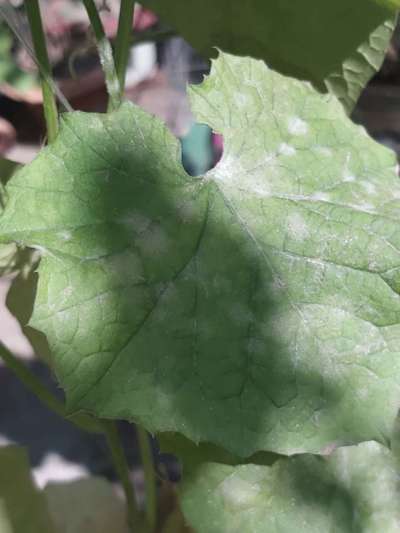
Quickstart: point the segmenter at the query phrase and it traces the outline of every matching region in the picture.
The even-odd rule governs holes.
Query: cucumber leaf
[[[36,489],[31,478],[29,462],[25,450],[16,446],[0,447],[0,532],[5,533],[55,533],[56,531],[50,517],[45,496]]]
[[[252,464],[234,466],[209,462],[189,466],[184,470],[183,481],[180,486],[181,503],[185,517],[198,533],[283,533],[295,531],[299,533],[318,533],[325,531],[336,533],[359,531],[370,533],[381,531],[387,533],[398,533],[400,518],[398,502],[400,496],[398,479],[399,470],[396,462],[388,449],[375,442],[367,442],[356,446],[341,448],[328,457],[305,455],[277,459],[271,466]]]
[[[194,441],[215,443],[244,458],[261,449],[289,455],[301,452],[322,453],[341,445],[375,439],[388,443],[399,406],[400,274],[400,186],[394,153],[374,141],[348,119],[335,97],[319,95],[310,85],[284,77],[267,68],[263,62],[221,54],[207,80],[190,92],[196,117],[224,135],[224,154],[220,164],[201,178],[188,177],[181,164],[178,143],[157,119],[128,103],[109,115],[77,113],[65,114],[58,139],[7,183],[7,203],[0,219],[0,240],[38,249],[42,255],[31,326],[46,334],[52,352],[54,369],[65,391],[70,411],[85,409],[102,417],[134,419],[152,432],[177,431]]]
[[[202,0],[144,0],[143,4],[155,11],[160,17],[174,28],[196,49],[205,56],[215,56],[215,46],[229,53],[262,59],[271,67],[287,75],[310,81],[322,92],[331,91],[339,97],[348,112],[352,110],[363,88],[381,65],[393,30],[394,16],[392,12],[400,8],[398,0],[297,0],[248,0],[241,2],[234,0]]]

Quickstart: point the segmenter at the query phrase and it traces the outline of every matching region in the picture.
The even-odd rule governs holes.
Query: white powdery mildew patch
[[[315,146],[314,149],[317,153],[327,157],[331,157],[333,154],[332,149],[322,146]]]
[[[379,270],[380,265],[379,261],[374,260],[370,260],[368,263],[368,269],[371,271]]]
[[[304,121],[298,117],[291,117],[288,122],[288,131],[293,135],[299,136],[307,134],[308,130],[308,124]]]
[[[346,307],[346,304],[351,306],[351,300],[345,299],[340,295],[336,294],[330,295],[323,299],[323,302],[327,309],[334,310],[335,310],[335,314],[337,316],[336,310],[338,310],[343,307]]]
[[[224,499],[227,504],[236,507],[246,507],[254,502],[254,501],[261,492],[261,486],[257,483],[250,483],[236,476],[228,476],[221,484],[219,489]]]
[[[330,196],[328,193],[322,192],[316,192],[310,196],[310,199],[316,201],[321,201],[326,202],[330,201]]]
[[[246,188],[249,191],[261,197],[267,197],[271,195],[271,190],[267,182],[260,179],[256,180],[255,179],[253,183],[250,182],[248,183],[245,182]]]
[[[131,230],[139,234],[145,231],[151,225],[152,221],[147,217],[141,213],[135,210],[125,214],[117,219],[117,222],[123,225],[126,229]]]
[[[361,400],[365,400],[367,399],[369,395],[369,391],[366,387],[362,387],[356,391],[358,396]]]
[[[183,223],[187,223],[193,221],[198,213],[198,211],[194,202],[190,201],[183,203],[177,203],[176,208],[179,217]]]
[[[237,94],[236,92],[236,101],[239,107],[244,107],[249,106],[250,103],[247,94],[238,92]]]
[[[360,355],[362,359],[371,354],[380,352],[384,352],[386,348],[384,341],[382,339],[377,333],[376,329],[371,327],[369,331],[364,333],[364,336],[361,342],[357,344],[354,350],[354,353]],[[370,370],[367,366],[366,369],[368,371]]]
[[[249,171],[244,170],[240,171],[234,166],[230,167],[226,161],[220,163],[212,173],[212,178],[229,186],[236,187],[241,190],[249,192],[261,197],[267,197],[271,195],[271,189],[270,185],[262,172],[269,162],[275,158],[275,156],[267,155],[263,160],[257,164],[257,169],[253,169]],[[256,170],[262,171],[261,173],[257,174]]]
[[[63,241],[67,241],[71,240],[72,236],[71,232],[66,230],[58,233],[57,236]]]
[[[278,296],[282,294],[282,291],[286,290],[286,285],[277,275],[269,285],[268,289],[271,295]]]
[[[65,298],[69,298],[73,293],[73,287],[70,285],[69,284],[62,292],[62,296]]]
[[[350,159],[351,159],[351,155],[349,152],[346,157],[346,159],[342,174],[342,180],[345,182],[352,182],[356,180],[356,178],[349,169]]]
[[[361,202],[358,204],[352,203],[348,204],[348,206],[357,211],[370,213],[372,214],[376,214],[375,208],[376,207],[372,204],[367,203]]]
[[[376,192],[376,186],[372,183],[366,181],[362,181],[361,184],[362,186],[368,194],[375,194]]]
[[[288,156],[292,156],[296,154],[296,149],[292,146],[286,143],[282,143],[279,147],[279,151],[278,149],[279,154],[285,155]]]
[[[285,339],[287,340],[290,335],[288,328],[288,324],[293,317],[288,313],[277,316],[273,316],[272,319],[261,324],[261,329],[262,333],[268,336],[272,334],[281,340]]]
[[[216,167],[206,174],[205,179],[214,179],[229,184],[238,180],[235,174],[235,170],[237,170],[238,163],[233,157],[228,154],[224,154],[221,160]]]
[[[291,213],[287,218],[287,229],[291,237],[297,240],[302,240],[306,239],[309,235],[309,230],[307,224],[302,216],[298,213]]]
[[[109,274],[113,274],[119,279],[123,279],[129,282],[139,282],[144,281],[143,271],[140,257],[135,253],[117,254],[108,258],[107,260],[106,267]]]
[[[144,252],[150,255],[159,255],[165,253],[168,249],[170,245],[170,241],[165,231],[159,226],[154,225],[145,232],[142,236],[142,248]]]

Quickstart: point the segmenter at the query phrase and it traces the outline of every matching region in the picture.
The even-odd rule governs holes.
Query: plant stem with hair
[[[49,82],[52,78],[51,68],[48,56],[38,0],[25,0],[25,6],[26,12],[31,32],[33,45],[37,62],[39,66],[42,90],[43,98],[43,106],[47,129],[48,143],[53,142],[57,135],[58,131],[58,113],[56,99],[52,86]]]

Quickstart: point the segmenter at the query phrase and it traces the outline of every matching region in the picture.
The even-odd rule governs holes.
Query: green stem
[[[139,511],[137,506],[132,484],[130,479],[129,468],[121,441],[120,440],[116,424],[112,421],[104,420],[103,425],[108,446],[110,450],[115,469],[121,481],[125,493],[128,512],[128,522],[132,532],[137,531],[137,526],[139,522]]]
[[[58,415],[66,419],[84,431],[91,431],[95,430],[95,426],[83,415],[74,416],[73,419],[68,418],[64,404],[64,403],[57,399],[28,368],[23,362],[16,357],[0,342],[0,357],[8,368],[10,370],[15,374],[28,390],[35,394],[38,398],[45,406]]]
[[[118,27],[115,48],[115,61],[116,71],[119,82],[120,90],[122,95],[124,91],[126,71],[131,43],[131,38],[134,9],[135,0],[121,0]]]
[[[97,43],[106,38],[106,37],[103,25],[96,6],[93,0],[83,0],[83,3],[86,9]]]
[[[83,0],[95,37],[98,51],[104,74],[106,86],[110,101],[109,106],[110,110],[115,109],[120,105],[121,97],[121,91],[116,72],[112,49],[109,41],[106,36],[103,25],[96,6],[93,0]]]
[[[146,502],[146,513],[147,523],[151,532],[155,530],[157,515],[157,488],[153,457],[149,436],[145,430],[136,424],[137,434],[143,467],[145,480]]]
[[[58,132],[58,114],[56,100],[51,83],[48,81],[52,79],[51,69],[48,57],[45,39],[38,0],[25,0],[25,8],[32,36],[32,40],[37,61],[39,66],[43,98],[43,105],[49,143],[53,142]]]

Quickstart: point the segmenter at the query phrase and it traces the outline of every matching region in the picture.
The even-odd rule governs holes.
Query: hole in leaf
[[[223,146],[223,140],[222,135],[214,133],[210,127],[206,124],[194,123],[187,135],[180,139],[182,150],[182,163],[187,173],[192,176],[201,176],[216,165],[222,156]]]

